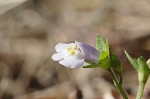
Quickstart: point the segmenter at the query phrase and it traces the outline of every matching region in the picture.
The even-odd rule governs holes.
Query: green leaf
[[[110,55],[109,44],[107,37],[106,39],[106,50],[108,57]]]
[[[139,69],[137,61],[134,59],[125,51],[125,54],[131,64],[134,68],[134,70],[135,68],[137,72]]]
[[[105,59],[108,55],[107,56],[107,52],[103,51],[102,51],[100,56],[100,60],[101,60]]]
[[[96,42],[96,46],[97,50],[101,51],[99,52],[103,51],[106,51],[106,47],[105,43],[103,39],[100,35],[97,35]]]
[[[106,45],[103,38],[99,35],[97,35],[96,42],[96,46],[97,50],[99,50],[101,54],[99,59],[102,60],[106,58],[106,57],[110,55],[109,46],[109,44],[107,38],[106,39]]]
[[[114,71],[120,73],[122,71],[121,62],[116,55],[112,54],[114,55],[111,55],[111,65]]]
[[[104,59],[100,60],[100,66],[105,69],[109,70],[111,65],[110,62],[110,57],[108,56]]]
[[[123,79],[122,76],[122,71],[121,62],[117,56],[113,54],[111,56],[111,65],[112,69],[114,72],[120,84],[122,84]]]
[[[97,63],[93,63],[89,65],[85,66],[82,67],[84,68],[94,68],[99,67],[103,68],[107,70],[110,69],[110,59],[111,58],[107,57],[105,59],[98,61],[101,63],[95,64]]]

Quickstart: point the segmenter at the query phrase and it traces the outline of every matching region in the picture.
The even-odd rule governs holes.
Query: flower
[[[77,68],[83,66],[84,63],[86,62],[90,62],[94,63],[98,62],[100,54],[100,52],[98,50],[91,46],[82,42],[77,42],[76,40],[75,43],[66,44],[64,43],[58,43],[55,47],[55,49],[57,53],[53,54],[51,58],[55,61],[59,61],[59,63],[67,67],[72,68]]]

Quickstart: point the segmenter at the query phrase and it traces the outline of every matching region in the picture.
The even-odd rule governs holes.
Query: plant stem
[[[114,83],[121,95],[122,95],[123,99],[128,99],[128,97],[124,90],[123,89],[121,84],[119,84],[117,80],[115,75],[114,74],[112,70],[110,70],[110,73],[114,82]]]
[[[136,98],[137,99],[141,99],[142,97],[145,85],[143,82],[139,82],[139,86],[138,91]]]

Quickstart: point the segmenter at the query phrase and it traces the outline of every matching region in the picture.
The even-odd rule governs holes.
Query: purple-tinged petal
[[[94,61],[95,62],[99,59],[100,53],[98,50],[91,46],[87,44],[82,42],[76,42],[78,41],[75,42],[81,50],[84,55],[84,59],[88,61]]]

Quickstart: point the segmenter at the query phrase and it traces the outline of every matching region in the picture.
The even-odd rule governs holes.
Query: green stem
[[[113,72],[112,71],[111,69],[110,72],[110,73],[114,82],[114,83],[121,95],[122,95],[123,99],[128,99],[128,97],[124,90],[123,89],[121,85],[122,84],[119,84]]]
[[[141,99],[142,97],[145,85],[144,83],[140,82],[139,85],[138,92],[136,98],[137,99]]]

